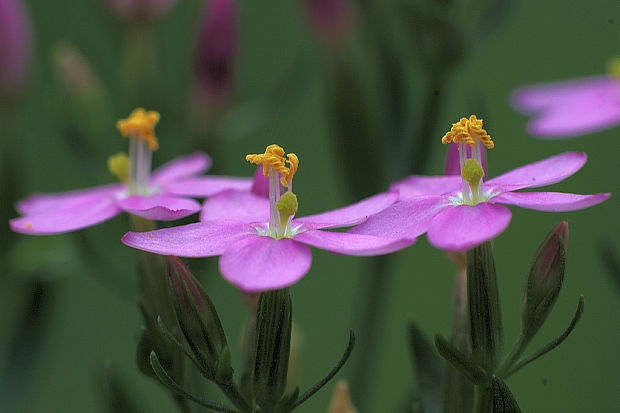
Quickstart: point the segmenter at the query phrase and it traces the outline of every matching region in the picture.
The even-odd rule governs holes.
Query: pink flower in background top
[[[235,0],[211,0],[206,4],[197,40],[195,63],[195,74],[198,90],[202,97],[208,100],[219,100],[227,98],[231,92],[233,85],[235,70],[235,64],[237,52],[237,6]]]
[[[526,86],[518,89],[513,93],[512,102],[516,109],[533,116],[527,127],[530,133],[540,137],[552,139],[567,138],[598,131],[620,124],[620,58],[611,60],[610,69],[610,75],[590,77],[554,83]]]
[[[608,198],[610,194],[582,195],[553,192],[514,192],[520,189],[545,186],[561,181],[575,173],[585,164],[586,154],[569,152],[521,167],[489,180],[483,181],[484,172],[481,166],[481,145],[491,148],[495,145],[482,126],[482,121],[471,115],[470,119],[462,118],[443,138],[442,142],[459,144],[461,176],[449,176],[427,177],[412,176],[391,186],[401,192],[401,200],[348,232],[353,233],[392,237],[396,239],[416,237],[426,232],[430,243],[443,250],[460,251],[471,248],[500,234],[510,224],[511,211],[501,203],[530,209],[555,212],[578,210],[597,204]],[[472,147],[470,156],[466,146]]]
[[[31,40],[30,23],[25,9],[21,0],[0,0],[0,94],[7,93],[14,93],[22,86],[28,74],[31,55]]]
[[[249,190],[252,184],[251,179],[241,178],[197,175],[207,170],[211,163],[210,157],[199,153],[176,159],[158,169],[151,175],[151,163],[152,151],[158,148],[158,143],[154,133],[154,128],[159,119],[159,114],[153,111],[147,112],[142,109],[135,109],[129,118],[119,121],[117,125],[122,134],[130,138],[129,160],[123,153],[109,158],[109,167],[122,183],[62,193],[34,195],[17,203],[17,211],[23,215],[10,221],[10,226],[14,231],[37,235],[63,233],[87,227],[109,219],[124,211],[152,220],[172,220],[181,218],[200,211],[200,203],[188,197],[205,197],[227,189]]]
[[[204,257],[221,255],[219,264],[223,277],[245,292],[256,292],[284,287],[295,283],[307,273],[311,264],[311,253],[308,245],[342,254],[363,256],[384,254],[413,243],[413,239],[390,239],[369,235],[322,231],[326,229],[356,225],[395,202],[398,196],[396,192],[383,193],[366,199],[350,206],[319,214],[294,219],[297,208],[297,199],[292,190],[292,179],[298,167],[298,157],[289,153],[285,159],[283,149],[276,145],[270,145],[263,154],[246,156],[247,161],[263,165],[263,172],[269,179],[269,199],[249,191],[226,191],[209,198],[204,204],[200,223],[141,233],[127,232],[122,241],[127,245],[154,253],[187,257]],[[281,186],[285,186],[288,190],[281,195]]]
[[[104,0],[108,7],[121,16],[125,18],[133,18],[135,19],[155,17],[163,14],[178,0]]]

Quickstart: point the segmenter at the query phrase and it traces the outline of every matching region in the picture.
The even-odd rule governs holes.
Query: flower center
[[[141,108],[137,108],[132,112],[128,118],[119,120],[116,125],[121,134],[126,137],[130,138],[129,159],[129,175],[127,182],[130,194],[148,195],[149,191],[149,183],[151,170],[152,152],[158,149],[158,141],[154,134],[154,129],[159,120],[160,116],[158,112],[152,111],[146,111]]]
[[[482,119],[477,119],[476,115],[472,115],[468,118],[461,118],[459,122],[453,124],[450,131],[445,134],[442,139],[442,144],[454,143],[459,145],[459,159],[462,181],[462,188],[463,204],[475,205],[486,200],[484,196],[482,181],[484,175],[484,171],[482,167],[482,145],[489,149],[494,148],[494,143],[491,138],[482,127],[483,123]],[[467,146],[471,147],[470,155],[467,152]]]
[[[293,236],[291,226],[291,217],[297,210],[297,199],[292,190],[292,180],[298,168],[299,161],[296,155],[292,153],[287,154],[285,159],[285,151],[279,146],[274,144],[266,147],[264,154],[247,154],[246,161],[263,166],[263,173],[269,180],[270,219],[268,231],[268,235],[277,239],[285,237],[290,238]],[[287,193],[281,196],[281,185],[288,189]]]

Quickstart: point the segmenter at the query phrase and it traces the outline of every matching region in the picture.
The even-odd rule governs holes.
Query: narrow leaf
[[[558,337],[531,355],[521,360],[506,374],[505,379],[511,375],[526,365],[552,350],[558,346],[568,337],[575,327],[582,315],[584,310],[584,297],[580,295],[578,306],[571,322],[566,330]]]
[[[493,413],[522,413],[514,397],[504,382],[493,374],[492,381],[492,391]]]
[[[349,341],[347,347],[340,360],[332,370],[323,378],[305,392],[299,398],[291,407],[290,412],[311,397],[330,381],[334,377],[347,361],[355,345],[355,336],[353,330],[350,330],[350,336]]]
[[[488,380],[488,375],[483,368],[468,356],[464,354],[452,346],[444,337],[439,334],[435,334],[435,344],[437,349],[441,355],[464,375],[474,384],[482,384]]]

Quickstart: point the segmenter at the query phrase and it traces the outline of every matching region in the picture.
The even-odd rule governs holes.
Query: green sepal
[[[209,378],[214,379],[217,374],[217,365],[222,356],[222,352],[228,348],[226,337],[217,312],[210,298],[190,271],[180,259],[170,255],[167,260],[169,284],[175,311],[181,329],[190,347],[196,358],[201,365],[201,369],[208,374]],[[220,372],[223,379],[226,375],[224,365]],[[228,349],[228,358],[230,359],[230,351]],[[228,366],[230,369],[230,360]]]
[[[495,371],[498,365],[502,344],[502,328],[495,266],[491,244],[487,241],[467,251],[467,284],[469,319],[469,326],[471,350],[475,361],[485,370],[491,372]]]
[[[434,349],[432,344],[414,322],[410,322],[408,326],[410,353],[414,363],[414,374],[417,379],[419,396],[416,398],[421,404],[423,413],[438,413],[441,411],[442,401],[441,389],[443,360],[438,355]]]
[[[232,380],[234,371],[231,365],[231,353],[229,347],[225,347],[221,352],[217,361],[215,365],[215,382],[219,384],[230,384]]]
[[[448,340],[439,334],[435,334],[435,345],[439,353],[451,364],[457,369],[474,384],[479,385],[489,381],[489,375],[482,366],[479,365],[476,360],[464,354],[449,343]]]
[[[492,413],[520,413],[521,411],[514,397],[507,386],[501,379],[494,375],[493,375],[491,380],[492,390]]]
[[[272,411],[284,393],[286,387],[289,361],[292,323],[292,304],[288,288],[262,292],[259,299],[256,321],[255,360],[253,378],[253,392],[255,403],[260,406],[266,411]]]
[[[154,378],[156,378],[150,363],[150,354],[153,349],[153,345],[150,333],[144,326],[142,326],[139,337],[136,352],[136,362],[140,371],[145,375]]]
[[[522,333],[525,343],[529,342],[539,330],[547,318],[554,305],[562,286],[566,268],[566,251],[568,239],[568,223],[564,220],[550,231],[540,245],[534,256],[528,275],[527,283],[524,289],[522,303]]]

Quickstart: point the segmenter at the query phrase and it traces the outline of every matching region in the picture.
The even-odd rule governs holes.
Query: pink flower
[[[284,287],[295,283],[307,273],[311,264],[311,253],[308,245],[346,255],[368,256],[388,253],[412,243],[412,239],[386,239],[378,236],[324,231],[322,230],[356,225],[395,202],[399,196],[393,191],[373,196],[350,206],[319,214],[300,218],[293,218],[297,208],[297,200],[292,191],[292,179],[298,164],[297,156],[288,153],[288,161],[284,157],[284,151],[278,145],[270,145],[264,154],[250,155],[246,158],[252,162],[262,164],[269,179],[269,199],[249,191],[226,191],[209,198],[204,204],[200,223],[141,233],[128,232],[121,240],[127,245],[154,253],[187,257],[204,257],[221,255],[219,266],[224,277],[245,292],[256,292]],[[281,195],[281,184],[289,189]]]
[[[472,116],[468,119],[464,118],[454,124],[451,131],[444,136],[444,143],[454,142],[459,144],[461,159],[461,176],[411,176],[391,187],[401,192],[400,201],[371,217],[367,221],[347,232],[351,233],[393,237],[393,239],[414,238],[426,233],[431,244],[443,250],[460,251],[471,248],[500,234],[510,224],[511,211],[502,204],[513,205],[536,210],[556,212],[582,209],[599,203],[608,198],[610,194],[582,195],[552,192],[514,192],[520,189],[545,186],[561,181],[575,173],[585,164],[586,154],[569,152],[521,167],[483,182],[484,173],[480,164],[480,146],[484,145],[491,149],[494,145],[482,127],[482,121]],[[471,155],[467,155],[466,145],[472,146]]]
[[[207,155],[199,153],[177,159],[159,168],[151,175],[151,153],[158,145],[152,131],[159,118],[159,114],[138,109],[127,120],[119,121],[119,129],[131,138],[130,147],[130,161],[123,155],[110,158],[109,167],[125,183],[109,185],[62,193],[33,195],[17,203],[17,210],[23,216],[10,220],[10,226],[14,231],[34,235],[54,234],[72,231],[91,226],[109,219],[124,211],[150,220],[175,220],[200,211],[200,203],[188,197],[205,197],[227,189],[242,189],[249,190],[252,184],[251,180],[242,178],[210,176],[196,176],[209,168],[211,161]]]
[[[530,133],[537,136],[554,139],[572,137],[609,128],[620,123],[620,79],[615,76],[598,76],[548,84],[527,86],[515,91],[512,97],[512,103],[517,109],[534,117],[528,124],[527,128]]]
[[[21,0],[0,0],[0,93],[14,93],[22,86],[26,79],[29,67],[31,55],[31,40],[30,23],[25,9]]]
[[[195,76],[201,97],[218,101],[229,97],[233,86],[237,48],[237,6],[235,0],[212,0],[206,5],[197,41],[195,65]]]

